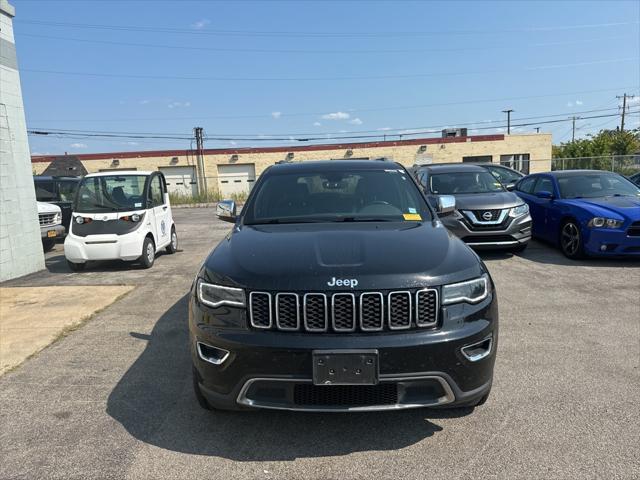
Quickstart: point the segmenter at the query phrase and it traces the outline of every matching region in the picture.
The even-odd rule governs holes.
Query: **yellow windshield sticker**
[[[421,221],[422,219],[420,214],[414,213],[408,213],[410,214],[405,213],[404,215],[403,213],[404,220],[413,221]]]

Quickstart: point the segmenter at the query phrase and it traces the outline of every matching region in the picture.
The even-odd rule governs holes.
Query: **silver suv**
[[[434,165],[418,167],[415,171],[416,178],[432,206],[437,207],[439,196],[452,195],[456,200],[456,209],[451,213],[439,216],[444,225],[470,246],[477,248],[506,249],[514,251],[523,251],[531,238],[531,218],[527,204],[515,194],[506,190],[504,186],[484,167],[465,164],[452,164],[450,165]]]

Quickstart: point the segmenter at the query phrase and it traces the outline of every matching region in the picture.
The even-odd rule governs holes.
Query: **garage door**
[[[164,175],[166,180],[168,192],[181,195],[192,196],[197,194],[197,184],[196,180],[195,167],[191,166],[177,166],[175,167],[161,167],[160,170]]]
[[[255,164],[238,164],[236,165],[218,165],[218,180],[220,193],[223,198],[228,198],[235,194],[248,194],[255,180]]]

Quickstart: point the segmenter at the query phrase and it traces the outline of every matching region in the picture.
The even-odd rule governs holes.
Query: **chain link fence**
[[[616,155],[569,158],[559,158],[551,159],[551,169],[554,171],[576,169],[584,169],[605,170],[618,173],[627,176],[640,172],[640,153],[633,155]]]

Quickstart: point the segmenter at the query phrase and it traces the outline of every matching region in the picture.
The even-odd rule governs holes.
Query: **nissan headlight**
[[[245,294],[243,289],[218,285],[204,282],[203,280],[199,280],[197,287],[197,295],[200,302],[210,307],[216,308],[224,305],[236,307],[245,307]]]
[[[624,221],[616,219],[601,217],[594,217],[588,222],[588,226],[592,228],[608,228],[612,229],[619,228],[623,225]]]
[[[486,273],[478,278],[458,283],[451,284],[443,286],[442,291],[442,304],[445,305],[463,302],[475,304],[487,298],[491,289],[491,283]]]
[[[513,218],[518,217],[525,215],[529,213],[529,208],[528,204],[524,203],[523,204],[512,207],[509,212],[509,216]]]

